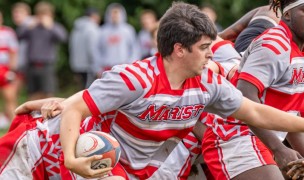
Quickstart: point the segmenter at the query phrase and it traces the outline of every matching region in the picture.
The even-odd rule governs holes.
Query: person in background
[[[97,49],[93,47],[96,45],[98,39],[98,35],[100,19],[99,11],[96,9],[91,7],[87,8],[83,16],[75,20],[73,28],[70,37],[69,43],[70,65],[73,72],[77,75],[81,82],[81,89],[88,87],[92,81],[93,74],[91,72],[91,66],[93,62],[93,55]]]
[[[217,29],[218,32],[222,31],[223,28],[222,27],[220,24],[218,24],[216,20],[217,20],[217,14],[213,6],[209,4],[205,3],[203,4],[202,4],[201,8],[202,12],[206,14],[212,21],[215,25]]]
[[[4,102],[4,112],[5,116],[2,116],[0,123],[3,129],[9,126],[9,122],[14,117],[14,110],[17,105],[17,94],[15,86],[16,73],[15,73],[17,65],[18,41],[14,30],[11,28],[3,25],[3,16],[1,11],[0,14],[0,88]],[[6,118],[6,117],[10,120],[8,121]]]
[[[12,15],[12,19],[15,25],[16,25],[17,33],[19,28],[26,28],[30,26],[30,24],[32,24],[34,20],[33,16],[31,16],[31,10],[28,4],[22,2],[18,2],[13,5],[11,13]],[[21,89],[25,85],[24,80],[25,82],[25,75],[26,67],[28,62],[27,55],[27,49],[28,43],[24,40],[19,40],[18,57],[16,70],[17,74],[17,76],[16,80],[14,84],[18,95]]]
[[[140,20],[142,29],[139,31],[138,38],[140,51],[141,55],[141,59],[143,59],[152,55],[153,44],[152,43],[153,30],[157,29],[157,17],[155,12],[147,9],[147,10],[142,11],[142,12],[140,15]]]
[[[104,71],[111,69],[115,65],[133,62],[139,59],[138,45],[136,39],[136,33],[134,27],[127,23],[127,15],[125,9],[121,4],[117,3],[111,3],[107,8],[105,14],[105,24],[101,26],[99,33],[98,41],[96,46],[97,50],[93,52],[97,52],[94,56],[94,63],[92,67],[92,71],[96,73],[98,78]]]
[[[18,29],[18,34],[19,38],[27,41],[28,45],[27,57],[28,61],[27,71],[27,83],[28,87],[29,99],[38,99],[47,97],[52,96],[55,92],[57,81],[55,69],[57,52],[56,46],[61,42],[65,42],[67,37],[67,33],[63,26],[58,23],[54,21],[54,13],[55,9],[50,3],[46,2],[39,2],[35,7],[35,21],[28,27]]]

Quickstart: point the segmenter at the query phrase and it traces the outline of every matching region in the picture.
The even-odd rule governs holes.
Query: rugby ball
[[[101,160],[93,161],[91,167],[93,169],[100,169],[110,167],[114,167],[117,163],[120,157],[121,151],[120,146],[118,142],[115,138],[108,134],[103,132],[97,131],[92,131],[81,134],[79,137],[76,144],[76,157],[88,157],[94,155],[103,155],[103,158]]]

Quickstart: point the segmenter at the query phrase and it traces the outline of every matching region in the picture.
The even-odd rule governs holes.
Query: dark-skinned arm
[[[251,126],[249,126],[250,128],[259,139],[272,151],[275,157],[275,159],[280,169],[282,169],[286,167],[287,163],[288,163],[297,159],[300,158],[300,154],[295,151],[286,147],[273,132],[264,129],[258,128]],[[242,92],[244,97],[246,97],[253,101],[260,103],[260,101],[258,97],[258,89],[252,84],[244,80],[239,80],[237,86],[238,89]]]
[[[260,8],[256,8],[247,13],[243,16],[237,21],[221,32],[218,33],[218,35],[222,38],[226,40],[234,41],[237,37],[248,25],[251,19],[252,19],[259,9]]]

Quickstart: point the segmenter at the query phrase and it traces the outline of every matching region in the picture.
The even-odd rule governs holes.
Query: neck
[[[182,68],[181,69],[178,65],[178,63],[173,62],[176,61],[174,58],[170,57],[165,57],[167,58],[163,58],[163,62],[165,71],[169,82],[171,87],[171,89],[182,89],[183,85],[183,84],[187,78],[184,74]]]

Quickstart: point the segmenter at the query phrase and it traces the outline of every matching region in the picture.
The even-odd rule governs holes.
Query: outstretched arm
[[[66,98],[53,97],[52,98],[48,98],[44,99],[29,101],[24,103],[17,107],[15,111],[15,114],[23,114],[30,113],[32,111],[40,111],[43,105],[47,104],[48,103],[54,103],[58,104],[62,102]]]
[[[295,151],[286,147],[276,135],[272,132],[268,130],[263,129],[252,126],[249,126],[256,136],[260,138],[263,143],[272,151],[275,157],[276,162],[277,162],[280,169],[283,170],[286,166],[288,162],[298,159],[301,156]],[[238,84],[238,88],[242,91],[243,95],[253,101],[260,103],[260,101],[258,97],[258,89],[252,84],[244,80],[239,80]],[[273,119],[279,120],[282,116],[287,115],[288,115],[295,118],[300,120],[298,121],[300,124],[304,124],[304,120],[299,117],[291,115],[285,112],[277,110],[273,108],[275,110],[280,112],[276,114],[273,110],[273,115],[270,110],[268,116],[272,116]],[[263,115],[259,119],[266,122],[267,118],[267,115]],[[292,119],[288,119],[291,120],[286,126],[291,125],[294,123]],[[281,123],[282,124],[288,122],[282,118]],[[285,130],[285,131],[289,132],[291,131],[289,130]],[[262,111],[264,110],[265,111],[267,109],[263,109]]]
[[[227,28],[221,32],[217,34],[222,38],[226,40],[234,41],[237,37],[248,25],[251,19],[252,19],[259,9],[260,8],[256,8],[247,13],[243,16],[237,21],[231,25]]]

